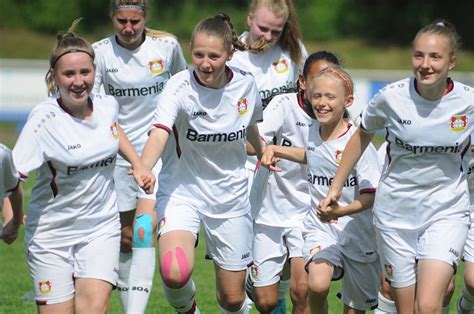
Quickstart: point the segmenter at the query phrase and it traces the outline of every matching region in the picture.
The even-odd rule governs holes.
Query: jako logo
[[[412,121],[411,120],[401,119],[399,117],[398,122],[399,123],[403,125],[411,125],[412,123]]]

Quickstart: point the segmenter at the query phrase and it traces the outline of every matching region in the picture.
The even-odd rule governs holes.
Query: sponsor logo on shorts
[[[248,112],[248,103],[247,98],[241,98],[243,99],[239,99],[237,103],[237,110],[239,113],[239,115],[243,115]]]
[[[457,257],[458,259],[460,255],[458,251],[452,248],[450,248],[449,250],[449,254],[450,253]]]
[[[335,162],[338,164],[340,164],[340,163],[342,159],[342,157],[343,151],[339,150],[336,150],[335,158]]]
[[[365,303],[370,303],[368,304],[374,303],[378,300],[375,298],[367,298],[365,301]]]
[[[284,73],[288,72],[289,67],[288,65],[288,61],[285,59],[280,59],[280,60],[273,62],[272,65],[277,73],[281,74]]]
[[[119,136],[116,122],[113,122],[111,126],[110,127],[111,132],[115,139],[118,139]]]
[[[319,252],[320,250],[321,252],[321,246],[320,245],[316,246],[315,248],[313,248],[309,251],[309,255],[312,256]]]
[[[250,257],[250,252],[245,252],[247,253],[242,254],[241,258],[242,260],[247,259]]]
[[[257,279],[259,275],[259,271],[258,266],[254,265],[253,264],[250,268],[252,278],[255,279]]]
[[[388,276],[392,277],[393,275],[393,266],[390,264],[384,264],[385,271],[387,275]]]
[[[154,75],[157,75],[163,73],[165,70],[164,62],[161,58],[160,60],[153,60],[148,63],[150,72]]]
[[[466,115],[453,115],[450,120],[450,124],[451,130],[455,132],[459,132],[465,130],[468,120]]]
[[[50,280],[43,280],[45,281],[40,281],[38,282],[38,286],[39,292],[43,295],[49,294],[51,292],[52,288],[52,284]]]

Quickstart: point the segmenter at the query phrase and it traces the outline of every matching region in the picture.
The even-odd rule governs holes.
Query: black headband
[[[51,64],[51,68],[54,68],[59,59],[63,56],[69,53],[72,53],[81,52],[85,53],[90,56],[93,61],[94,59],[93,55],[89,52],[85,50],[81,49],[73,48],[62,53],[54,59],[52,63]]]

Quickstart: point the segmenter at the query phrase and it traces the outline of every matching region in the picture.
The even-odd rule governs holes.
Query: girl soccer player
[[[120,224],[116,204],[116,197],[112,175],[118,150],[132,164],[134,178],[148,191],[153,190],[154,176],[142,166],[141,161],[117,122],[118,104],[113,97],[91,93],[95,77],[94,52],[90,44],[72,33],[76,21],[68,32],[57,35],[57,44],[50,55],[50,69],[46,76],[50,97],[33,108],[13,150],[13,159],[20,174],[25,178],[30,171],[37,170],[36,182],[31,195],[25,235],[28,264],[34,287],[39,312],[74,313],[107,313],[110,293],[117,280],[118,259],[120,239]]]
[[[111,14],[115,35],[92,44],[96,54],[96,73],[94,92],[98,92],[102,84],[106,94],[113,96],[119,102],[119,112],[118,121],[135,149],[140,155],[147,138],[147,132],[151,123],[158,97],[170,76],[186,68],[186,63],[180,45],[174,36],[168,33],[150,29],[145,27],[149,14],[148,2],[144,0],[111,0]],[[114,179],[117,192],[117,200],[122,230],[118,288],[123,309],[129,312],[143,312],[146,306],[153,279],[155,261],[154,236],[156,228],[156,216],[137,215],[135,223],[137,235],[139,229],[143,230],[146,241],[140,241],[138,236],[134,237],[134,251],[132,263],[132,224],[137,206],[137,187],[132,177],[127,174],[130,164],[119,155],[114,172]],[[128,281],[131,273],[131,282]]]
[[[386,278],[390,281],[398,313],[441,313],[444,295],[459,260],[469,227],[469,197],[466,176],[470,154],[471,121],[474,117],[474,92],[471,88],[449,78],[447,73],[455,67],[458,37],[452,25],[445,21],[436,21],[420,29],[413,42],[412,64],[414,76],[388,85],[372,99],[362,113],[361,126],[349,141],[340,166],[326,197],[321,203],[321,212],[330,212],[330,205],[337,201],[350,172],[373,137],[375,130],[385,128],[387,132],[388,152],[388,164],[383,170],[374,205],[374,220],[379,251]]]
[[[261,103],[253,76],[240,70],[228,67],[225,63],[232,58],[233,49],[240,47],[227,16],[222,14],[215,17],[202,20],[194,29],[191,41],[191,52],[194,69],[180,72],[171,78],[160,96],[155,115],[154,127],[144,148],[142,158],[146,166],[151,169],[160,158],[164,158],[159,180],[160,186],[157,205],[160,224],[159,237],[160,268],[166,297],[172,306],[179,312],[195,312],[195,287],[191,278],[194,262],[194,246],[202,223],[204,229],[208,252],[215,265],[217,288],[217,298],[222,313],[244,313],[248,311],[245,300],[244,284],[247,265],[251,259],[252,227],[245,169],[246,149],[245,145],[247,138],[260,156],[261,148],[256,123],[262,119]],[[169,141],[174,141],[175,152],[168,147],[164,150]]]
[[[345,183],[339,203],[334,203],[331,212],[321,212],[317,207],[319,202],[325,195],[339,164],[341,156],[350,137],[356,130],[346,118],[346,108],[353,103],[353,85],[350,76],[340,68],[332,67],[321,71],[312,81],[312,107],[317,120],[310,127],[304,149],[295,147],[271,146],[267,147],[262,158],[262,164],[273,170],[281,170],[274,163],[276,157],[307,164],[309,169],[308,176],[311,198],[311,208],[304,222],[304,251],[308,273],[309,299],[310,308],[313,313],[328,313],[327,297],[332,280],[343,278],[342,290],[340,294],[345,313],[362,313],[373,308],[376,304],[380,272],[373,233],[371,208],[374,197],[375,187],[379,178],[376,148],[371,147],[361,158]]]
[[[252,215],[255,221],[254,226],[253,264],[250,271],[253,287],[253,298],[259,311],[266,313],[271,311],[277,304],[279,297],[279,283],[284,266],[289,261],[291,268],[291,295],[294,313],[303,313],[308,310],[307,305],[307,277],[304,269],[302,227],[307,212],[310,199],[305,173],[305,168],[295,163],[281,160],[280,165],[283,171],[273,173],[269,177],[267,169],[262,167],[256,173],[251,194]],[[340,64],[337,57],[329,52],[321,51],[312,54],[307,58],[303,70],[303,74],[300,78],[300,92],[277,95],[270,101],[263,115],[264,119],[258,126],[263,139],[269,144],[274,143],[284,146],[303,147],[306,140],[313,113],[309,101],[312,96],[312,89],[311,78],[328,66]],[[256,200],[263,198],[263,204],[256,204]]]

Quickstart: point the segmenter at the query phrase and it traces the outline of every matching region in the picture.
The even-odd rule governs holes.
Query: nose
[[[123,32],[127,34],[132,34],[133,32],[133,27],[130,21],[127,21],[124,25]]]
[[[79,74],[74,76],[73,85],[76,86],[82,86],[84,83],[84,77],[83,79],[82,75]]]
[[[428,56],[427,56],[423,58],[421,65],[422,68],[428,68],[430,67],[429,58]]]
[[[271,42],[273,37],[271,33],[272,32],[267,32],[263,34],[264,38],[266,42]]]

